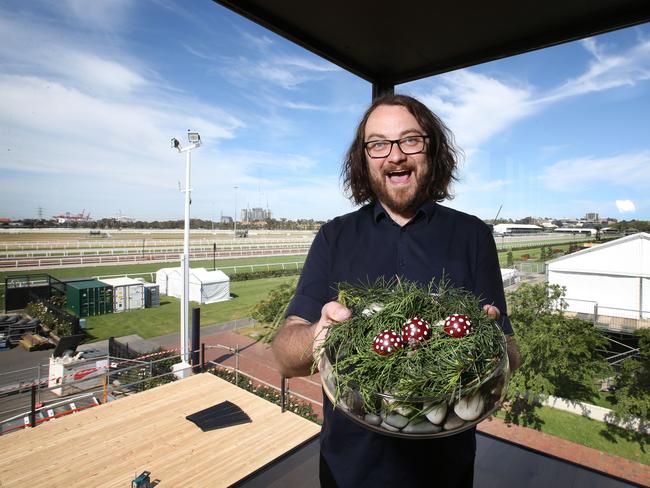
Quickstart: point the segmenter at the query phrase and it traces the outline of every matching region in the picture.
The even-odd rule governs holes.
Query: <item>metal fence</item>
[[[0,373],[0,435],[29,427],[34,427],[61,416],[111,401],[152,388],[190,374],[219,368],[234,373],[236,385],[243,376],[253,384],[276,390],[281,398],[281,406],[283,410],[289,398],[298,399],[322,407],[322,402],[290,389],[288,380],[273,372],[280,386],[242,370],[240,348],[220,345],[202,345],[200,349],[193,352],[199,354],[200,360],[194,365],[182,370],[171,371],[171,365],[180,361],[180,356],[174,351],[160,351],[133,359],[116,358],[108,355],[93,358],[75,364],[75,372],[64,377],[54,378],[49,374],[49,365],[42,365],[15,371]],[[206,361],[206,351],[226,351],[225,355]],[[235,364],[225,364],[229,360]]]
[[[650,328],[650,310],[630,309],[604,306],[600,305],[597,301],[571,298],[563,298],[568,305],[567,312],[575,315],[579,318],[586,321],[592,322],[594,326],[612,331],[634,333],[637,329],[646,328]]]

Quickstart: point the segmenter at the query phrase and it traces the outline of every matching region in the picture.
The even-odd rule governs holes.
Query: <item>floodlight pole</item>
[[[184,200],[184,242],[183,253],[181,256],[181,261],[183,277],[183,285],[181,298],[180,343],[180,352],[181,362],[178,366],[178,377],[184,377],[189,371],[190,346],[189,327],[189,267],[190,263],[189,248],[189,240],[191,192],[190,180],[191,170],[191,154],[192,150],[198,148],[201,144],[198,134],[196,134],[197,140],[183,149],[177,139],[172,139],[172,147],[174,147],[181,153],[186,153]]]

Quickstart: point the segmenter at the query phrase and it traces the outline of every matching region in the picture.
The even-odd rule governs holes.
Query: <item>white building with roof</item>
[[[566,288],[565,299],[568,304],[568,311],[599,316],[617,317],[640,320],[650,319],[650,233],[639,233],[621,238],[568,255],[547,262],[547,279],[550,284],[556,284]],[[637,322],[636,326],[650,326],[650,322]]]
[[[230,299],[230,278],[220,270],[209,271],[204,268],[190,268],[189,273],[189,300],[203,304],[208,304]],[[161,268],[156,273],[156,283],[159,287],[160,293],[165,295],[172,296],[180,299],[183,291],[183,276],[181,267],[174,268]]]
[[[516,234],[542,233],[544,229],[538,225],[526,224],[515,224],[505,223],[503,224],[497,224],[493,226],[493,233],[497,235]]]

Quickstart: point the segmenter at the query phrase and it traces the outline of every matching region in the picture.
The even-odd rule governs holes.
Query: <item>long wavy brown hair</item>
[[[370,114],[380,105],[394,105],[403,106],[414,116],[429,138],[427,153],[430,170],[430,179],[426,187],[426,194],[423,200],[441,201],[448,198],[453,198],[449,188],[452,180],[457,180],[456,174],[458,151],[454,144],[453,134],[439,118],[421,102],[411,96],[388,94],[375,99],[364,115],[357,129],[355,137],[347,152],[341,173],[344,190],[351,200],[359,205],[369,202],[374,202],[377,198],[371,188],[369,173],[364,146],[365,127]]]

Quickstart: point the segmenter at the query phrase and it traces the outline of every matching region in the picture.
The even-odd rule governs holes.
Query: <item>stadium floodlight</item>
[[[188,138],[190,145],[184,148],[181,145],[179,140],[175,138],[171,138],[171,147],[181,153],[186,152],[185,179],[185,199],[184,244],[183,253],[181,256],[181,264],[183,275],[183,285],[181,299],[180,347],[181,362],[172,366],[175,372],[177,377],[182,378],[189,374],[191,351],[189,329],[189,238],[191,191],[190,185],[191,155],[192,150],[198,148],[201,144],[200,135],[196,132],[188,132]]]

